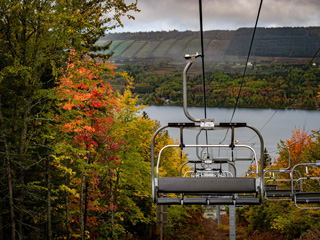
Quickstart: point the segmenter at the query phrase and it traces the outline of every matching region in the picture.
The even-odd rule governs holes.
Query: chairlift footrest
[[[210,198],[209,200],[209,204],[212,205],[234,205],[234,202],[232,198]]]
[[[210,198],[196,197],[190,197],[182,199],[178,198],[161,197],[157,199],[157,205],[204,205],[202,206],[210,205],[236,205],[240,206],[247,205],[257,205],[261,204],[260,199],[258,198],[247,196],[249,197],[242,197],[235,199],[234,199],[230,197],[218,197],[214,198],[208,197]]]
[[[295,193],[295,202],[298,203],[304,204],[313,203],[320,203],[320,193],[318,192],[298,192],[300,193]]]
[[[160,197],[162,198],[158,198],[157,201],[157,205],[181,205],[181,201],[180,198],[176,198]]]
[[[187,197],[189,198],[184,198],[183,201],[183,205],[207,205],[207,198],[195,197]]]
[[[261,202],[259,198],[251,197],[247,198],[241,197],[242,198],[237,198],[236,201],[236,205],[260,205],[261,203]]]
[[[291,190],[273,190],[271,191],[266,191],[265,194],[266,197],[292,197],[292,193]]]
[[[265,191],[270,191],[277,190],[277,185],[273,184],[266,184],[265,187]]]

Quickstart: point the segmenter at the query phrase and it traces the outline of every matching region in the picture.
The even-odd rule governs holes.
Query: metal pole
[[[163,238],[163,205],[161,205],[160,208],[160,240],[164,239]]]
[[[218,228],[220,225],[220,205],[217,205],[216,208],[216,217],[218,221]]]
[[[229,239],[232,240],[236,240],[236,210],[235,205],[229,205]],[[230,147],[232,148],[232,158],[231,160],[233,164],[234,162],[234,153],[233,155],[234,147],[234,127],[232,127],[232,134]],[[236,177],[236,173],[234,169],[229,164],[228,167],[229,172],[235,177]]]
[[[236,210],[234,205],[230,205],[229,208],[229,239],[232,240],[236,240]]]

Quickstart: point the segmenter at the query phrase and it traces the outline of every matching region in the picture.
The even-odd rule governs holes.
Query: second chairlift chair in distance
[[[263,197],[263,168],[264,146],[263,139],[259,131],[245,123],[214,123],[212,119],[195,119],[188,113],[187,106],[187,73],[195,59],[202,54],[186,55],[185,57],[188,61],[183,73],[183,107],[185,115],[192,122],[170,123],[166,126],[159,128],[153,136],[151,144],[151,168],[153,201],[158,205],[249,205],[256,205],[261,204]],[[226,163],[235,166],[237,159],[234,155],[235,149],[246,149],[250,151],[255,163],[256,169],[252,177],[240,177],[225,175],[229,177],[217,174],[217,169],[206,169],[206,175],[192,174],[188,176],[172,177],[159,177],[159,170],[163,153],[167,148],[194,149],[199,153],[199,148],[203,149],[207,149],[206,158],[198,157],[199,159],[195,161],[187,160],[191,163],[194,163],[194,172],[197,172],[197,163],[210,164],[219,164]],[[183,132],[185,129],[199,131],[204,130],[211,134],[218,130],[224,130],[231,129],[231,145],[211,144],[199,144],[189,145],[185,145],[183,141]],[[258,160],[254,149],[247,145],[234,145],[234,138],[235,130],[239,128],[245,128],[250,129],[258,135],[260,142],[260,161]],[[162,148],[157,157],[157,161],[155,161],[155,138],[161,131],[169,128],[176,128],[180,129],[180,144],[176,145],[168,145]],[[209,154],[209,149],[225,148],[231,152],[231,158],[223,161],[215,158]],[[177,172],[182,171],[177,168]],[[184,163],[181,167],[185,167]]]

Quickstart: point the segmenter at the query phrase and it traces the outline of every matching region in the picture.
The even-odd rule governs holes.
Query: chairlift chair
[[[192,122],[176,123],[170,123],[166,126],[159,128],[153,136],[151,143],[151,163],[152,193],[153,201],[158,205],[242,205],[252,205],[261,204],[263,197],[263,169],[264,147],[263,139],[259,131],[245,123],[214,123],[213,119],[196,119],[191,116],[187,109],[187,73],[194,60],[202,54],[197,54],[193,55],[186,55],[185,57],[188,61],[183,73],[183,109],[186,116]],[[180,177],[159,177],[159,170],[161,162],[162,154],[167,148],[191,148],[196,149],[198,160],[194,162],[195,166],[199,162],[207,164],[207,158],[203,159],[199,154],[199,149],[206,149],[209,153],[209,149],[222,147],[232,151],[238,148],[245,148],[251,150],[256,166],[256,172],[255,177],[208,177],[208,173],[206,177],[200,175],[182,176],[182,170],[180,170]],[[254,149],[247,145],[234,145],[234,133],[236,128],[248,128],[254,131],[258,136],[260,140],[260,163],[258,160]],[[168,145],[163,147],[159,152],[156,164],[154,150],[156,137],[159,133],[168,128],[180,128],[180,145]],[[231,145],[199,144],[198,139],[200,132],[204,130],[211,133],[217,130],[231,130]],[[183,133],[184,129],[199,130],[197,137],[197,144],[193,145],[185,145],[183,141]],[[171,194],[180,194],[180,197],[171,197]],[[209,159],[212,164],[215,159]],[[241,196],[241,194],[250,194],[253,196],[245,195]],[[231,161],[236,161],[236,159],[231,159]],[[182,167],[186,164],[185,162]]]
[[[292,186],[292,189],[293,201],[296,206],[297,207],[301,209],[320,209],[320,176],[312,176],[310,177],[308,172],[310,167],[315,168],[319,168],[320,166],[320,160],[315,161],[317,162],[311,163],[301,163],[297,164],[292,168],[291,175],[291,184],[293,187],[294,181],[294,177],[293,173],[297,167],[305,166],[306,170],[306,175],[305,177],[301,177],[298,179],[295,180],[297,181],[301,181],[302,187],[301,191],[297,192]],[[318,189],[315,191],[305,191],[303,187],[303,183],[309,183],[313,180],[314,180],[318,182]]]
[[[295,192],[299,192],[301,188],[299,181],[295,180],[293,185],[291,185],[291,177],[290,177],[292,170],[286,169],[281,169],[277,170],[268,170],[264,172],[265,180],[265,189],[264,187],[265,192],[264,195],[267,200],[272,201],[291,201],[293,196],[292,193],[292,188],[293,186]],[[292,172],[301,177],[301,173],[296,170]],[[285,175],[283,179],[282,174],[287,174],[288,176]],[[268,177],[268,172],[271,177]]]

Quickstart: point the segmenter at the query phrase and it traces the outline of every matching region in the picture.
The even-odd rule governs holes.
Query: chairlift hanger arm
[[[187,73],[193,63],[195,59],[201,56],[202,56],[202,54],[196,53],[195,55],[191,55],[187,54],[185,55],[185,59],[189,60],[188,61],[184,69],[183,74],[183,106],[184,112],[187,118],[192,121],[195,122],[201,122],[201,119],[196,119],[192,117],[189,113],[187,109]]]

